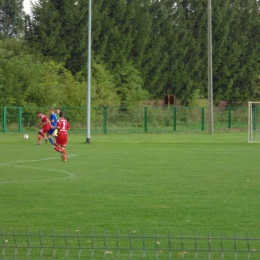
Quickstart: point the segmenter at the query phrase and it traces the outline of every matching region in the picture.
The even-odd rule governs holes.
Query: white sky
[[[30,0],[24,0],[23,4],[24,6],[24,10],[26,14],[30,14]]]

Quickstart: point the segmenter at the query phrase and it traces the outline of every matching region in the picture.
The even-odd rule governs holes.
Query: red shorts
[[[64,147],[67,145],[68,137],[68,135],[66,134],[62,135],[58,135],[56,139],[56,143],[55,141],[56,144],[61,146]]]
[[[51,126],[48,124],[44,125],[43,125],[41,130],[38,132],[41,132],[45,134],[46,133],[51,129]]]

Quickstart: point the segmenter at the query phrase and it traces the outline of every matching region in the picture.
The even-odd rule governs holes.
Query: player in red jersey
[[[58,131],[56,140],[54,144],[54,149],[58,152],[62,154],[62,159],[65,163],[66,159],[66,154],[67,154],[65,149],[67,144],[68,139],[68,135],[67,133],[70,128],[70,126],[68,122],[64,117],[64,113],[62,111],[59,113],[59,117],[60,117],[57,123],[57,126],[52,126],[52,128],[57,128]]]
[[[48,140],[45,135],[45,133],[46,133],[51,129],[51,125],[49,120],[47,116],[40,112],[38,112],[36,113],[39,118],[40,120],[41,118],[41,123],[37,125],[40,126],[41,126],[41,128],[38,133],[38,144],[36,145],[41,145],[41,138],[44,138],[45,140],[45,144],[47,144]]]

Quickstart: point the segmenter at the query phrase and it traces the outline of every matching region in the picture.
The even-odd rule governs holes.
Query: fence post
[[[176,107],[174,107],[173,112],[173,130],[176,131],[176,124],[177,126],[176,121],[176,115],[177,111]]]
[[[232,108],[228,107],[228,127],[230,130],[231,126],[231,109]]]
[[[103,107],[103,131],[105,135],[107,132],[107,107]]]
[[[204,131],[204,107],[202,107],[201,110],[201,130]]]
[[[19,107],[18,110],[18,129],[19,133],[22,133],[22,107]]]
[[[147,127],[147,120],[148,114],[147,107],[144,107],[144,131],[146,134],[148,130]]]
[[[6,133],[7,123],[7,107],[4,107],[3,110],[3,133]]]

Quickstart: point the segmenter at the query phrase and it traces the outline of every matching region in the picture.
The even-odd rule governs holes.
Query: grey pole
[[[213,112],[213,82],[212,63],[212,15],[211,4],[211,0],[208,0],[208,131],[211,135],[214,131]]]
[[[88,35],[88,63],[87,78],[88,76],[87,85],[87,106],[86,110],[87,118],[86,128],[87,130],[86,143],[90,143],[90,138],[91,126],[90,128],[91,120],[91,32],[92,24],[91,26],[92,20],[92,0],[89,0],[89,8]]]

